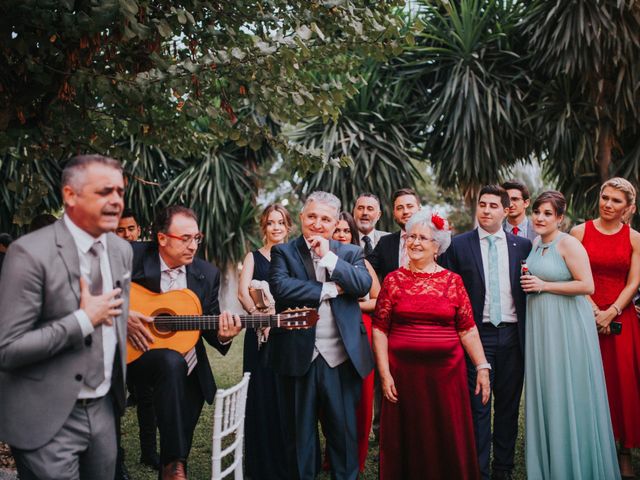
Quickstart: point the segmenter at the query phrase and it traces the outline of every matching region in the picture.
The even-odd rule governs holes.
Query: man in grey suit
[[[502,188],[506,190],[509,196],[510,202],[510,206],[503,227],[506,232],[511,233],[522,238],[528,238],[532,243],[536,236],[537,236],[527,216],[527,209],[530,203],[530,194],[528,188],[523,182],[516,180],[512,180],[502,183]]]
[[[116,455],[115,414],[124,409],[125,391],[126,330],[132,255],[131,246],[111,232],[116,229],[123,206],[124,183],[120,164],[116,160],[96,155],[72,157],[62,174],[62,194],[65,207],[64,217],[55,223],[18,239],[9,248],[0,280],[0,308],[3,314],[0,320],[0,438],[11,446],[21,480],[44,479],[61,480],[72,479],[113,480]]]
[[[377,223],[381,216],[381,210],[379,198],[374,193],[362,193],[356,200],[353,211],[353,216],[360,234],[360,245],[363,249],[366,256],[370,255],[381,237],[388,234],[389,232],[377,230],[375,228]]]

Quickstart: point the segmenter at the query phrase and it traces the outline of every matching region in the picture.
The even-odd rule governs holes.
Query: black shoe
[[[158,454],[154,452],[155,453],[149,454],[145,454],[141,455],[140,459],[140,463],[149,467],[157,471],[161,470],[160,469],[160,459]]]
[[[130,480],[130,478],[125,464],[123,460],[119,458],[116,464],[116,470],[114,480]]]

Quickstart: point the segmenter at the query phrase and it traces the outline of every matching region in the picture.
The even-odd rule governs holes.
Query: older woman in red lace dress
[[[439,478],[480,479],[467,383],[467,374],[464,351],[469,355],[477,370],[476,394],[482,392],[482,402],[488,402],[490,388],[487,362],[473,317],[469,299],[460,276],[441,267],[436,262],[436,257],[448,248],[451,235],[444,220],[425,208],[412,217],[406,226],[407,236],[406,245],[409,262],[385,278],[377,303],[373,324],[374,350],[383,392],[380,432],[380,476],[381,480]]]

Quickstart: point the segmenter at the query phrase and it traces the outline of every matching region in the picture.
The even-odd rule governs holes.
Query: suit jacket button
[[[76,374],[75,376],[75,380],[79,382],[80,381],[82,381],[82,377],[83,378],[81,374]]]
[[[92,337],[93,336],[89,335],[85,338],[84,342],[86,346],[91,346],[92,344]]]

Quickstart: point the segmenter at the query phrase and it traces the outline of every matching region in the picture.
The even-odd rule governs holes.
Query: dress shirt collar
[[[184,265],[177,267],[173,269],[168,266],[164,261],[161,255],[159,253],[160,264],[160,268],[161,272],[173,271],[177,271],[181,273],[186,273],[186,266]]]
[[[75,242],[77,247],[83,254],[87,254],[89,250],[97,240],[101,242],[105,252],[107,248],[107,237],[106,233],[101,234],[100,236],[96,238],[76,225],[66,213],[63,217],[65,224]]]
[[[492,235],[495,237],[493,238],[502,239],[506,239],[506,232],[501,227],[496,233],[492,234],[483,229],[482,227],[478,226],[478,232],[480,240]]]
[[[528,218],[525,216],[524,220],[516,226],[521,232],[528,232],[529,225],[528,224]],[[515,226],[511,225],[508,221],[505,221],[505,225],[507,226],[509,232],[511,233],[514,227]]]

